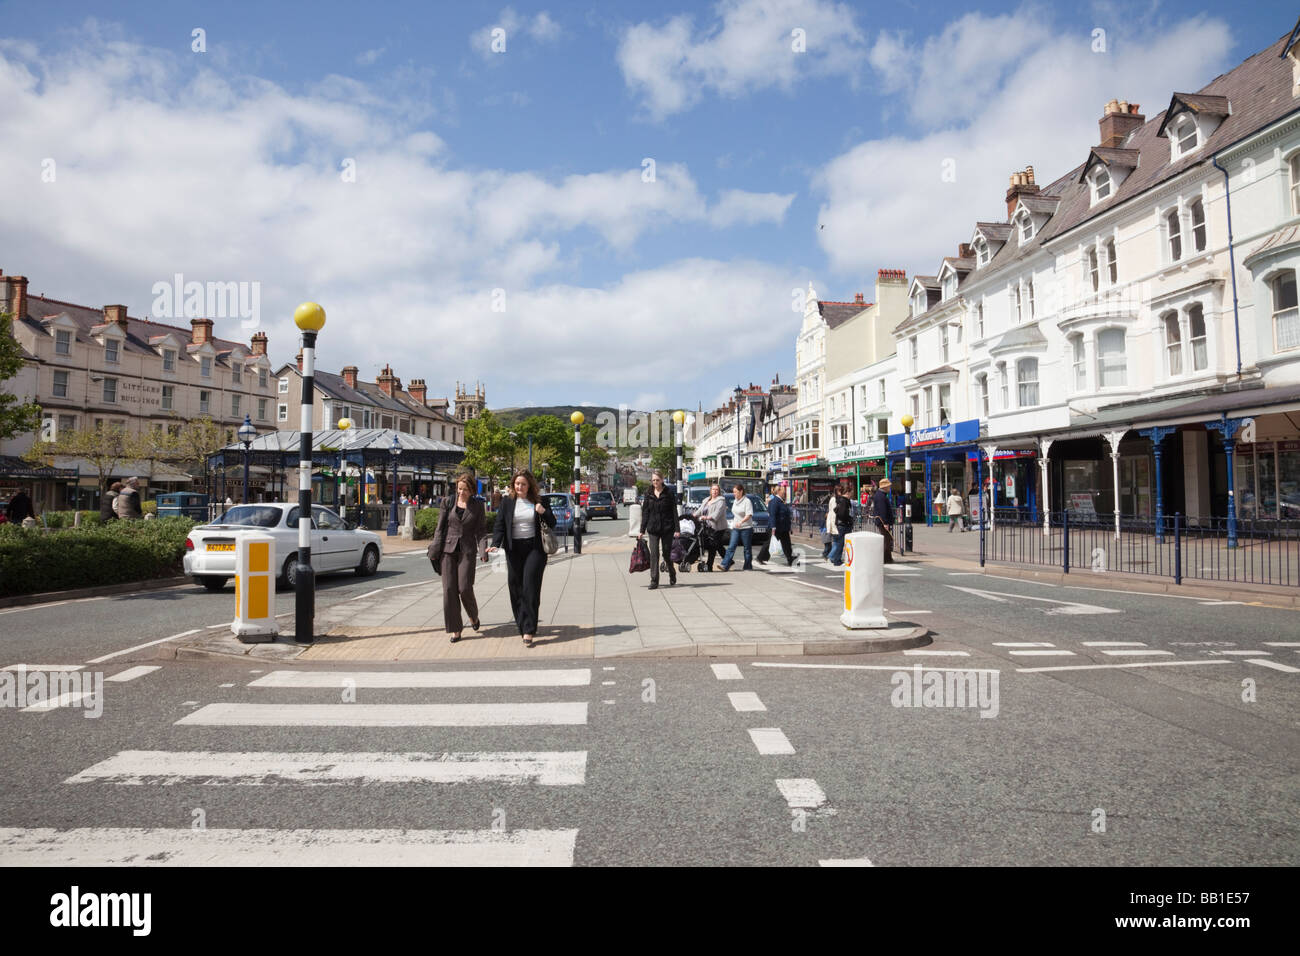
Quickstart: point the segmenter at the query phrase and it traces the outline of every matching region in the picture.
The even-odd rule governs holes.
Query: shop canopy
[[[76,467],[54,467],[35,464],[17,456],[0,455],[0,480],[39,481],[76,481],[80,477]]]
[[[387,429],[328,429],[312,433],[312,459],[314,467],[337,467],[342,456],[350,464],[372,469],[390,467],[392,459],[390,451],[395,437],[402,450],[397,463],[399,470],[434,470],[454,467],[464,459],[465,447],[445,441]],[[279,431],[258,436],[249,446],[249,464],[282,469],[296,468],[300,461],[301,431]],[[209,467],[215,469],[242,467],[244,452],[243,443],[234,443],[223,448],[209,457]]]

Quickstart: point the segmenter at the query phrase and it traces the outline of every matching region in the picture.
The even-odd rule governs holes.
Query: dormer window
[[[1199,129],[1194,119],[1189,115],[1185,115],[1176,120],[1171,130],[1171,142],[1173,146],[1173,159],[1178,159],[1197,149],[1199,145]]]
[[[176,351],[171,349],[165,349],[163,353],[163,369],[170,372],[175,370]]]
[[[986,240],[981,236],[976,241],[974,245],[977,257],[977,267],[982,266],[987,264],[991,258],[989,246]]]
[[[912,299],[912,309],[913,315],[919,315],[926,311],[926,307],[927,297],[923,289],[919,289]]]
[[[210,378],[212,366],[210,357],[203,356],[200,360],[200,373],[202,378]]]
[[[110,338],[105,339],[105,352],[104,359],[106,363],[115,364],[119,363],[119,343],[116,339]]]
[[[1020,237],[1020,242],[1024,243],[1033,238],[1034,232],[1034,224],[1032,218],[1027,211],[1022,213],[1019,219]]]
[[[56,330],[55,335],[55,352],[59,355],[70,355],[71,349],[72,333],[67,330]]]
[[[946,301],[956,295],[958,281],[957,276],[954,272],[950,272],[945,275],[943,282],[943,297]]]
[[[1091,179],[1092,195],[1091,202],[1095,204],[1109,197],[1112,191],[1112,182],[1108,170],[1103,166],[1097,166],[1093,171]]]

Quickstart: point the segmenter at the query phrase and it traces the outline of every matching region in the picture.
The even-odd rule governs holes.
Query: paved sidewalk
[[[926,629],[904,621],[880,631],[851,631],[838,622],[843,603],[830,597],[825,586],[802,580],[803,576],[752,572],[679,573],[677,586],[669,587],[664,573],[659,590],[649,591],[649,573],[630,575],[626,569],[634,540],[615,533],[610,522],[610,531],[584,541],[584,554],[560,553],[550,559],[543,583],[538,640],[533,648],[524,648],[510,613],[507,579],[503,564],[480,565],[476,583],[483,632],[466,628],[462,641],[451,645],[443,628],[440,584],[385,591],[329,609],[317,618],[324,637],[295,656],[301,661],[525,659],[567,657],[839,654],[917,646],[928,641]]]

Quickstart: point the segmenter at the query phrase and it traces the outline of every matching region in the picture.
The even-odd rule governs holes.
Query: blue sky
[[[439,395],[459,380],[484,380],[491,405],[573,402],[709,408],[737,382],[791,381],[797,316],[790,291],[812,282],[823,299],[868,295],[879,267],[931,273],[981,218],[1002,219],[1006,175],[1031,163],[1044,183],[1085,159],[1106,100],[1139,101],[1150,118],[1178,91],[1195,90],[1290,29],[1296,13],[1287,3],[1238,5],[1230,19],[1202,4],[872,4],[796,0],[731,0],[718,4],[0,3],[0,109],[3,270],[29,275],[31,291],[86,304],[126,302],[134,315],[150,314],[153,284],[181,272],[187,280],[261,283],[261,321],[276,361],[288,361],[297,347],[289,316],[299,300],[319,300],[329,313],[319,361],[329,370],[356,363],[367,378],[389,361],[403,381],[422,376]],[[248,337],[235,318],[217,326],[225,337]],[[505,52],[490,48],[495,27],[504,30]],[[941,180],[941,163],[954,161],[956,181]],[[206,50],[194,52],[192,30],[203,29]],[[58,176],[41,179],[51,158]]]

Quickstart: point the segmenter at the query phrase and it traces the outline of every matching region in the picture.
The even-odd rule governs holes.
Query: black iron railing
[[[987,515],[980,529],[981,562],[1037,565],[1069,571],[1102,571],[1172,577],[1176,584],[1188,579],[1300,587],[1300,522],[1252,519],[1200,518],[1191,523],[1181,514],[1166,516],[1160,523],[1149,517],[1106,514],[1051,513],[1045,526],[1040,515],[1035,521],[1014,509],[997,509],[990,522]]]

